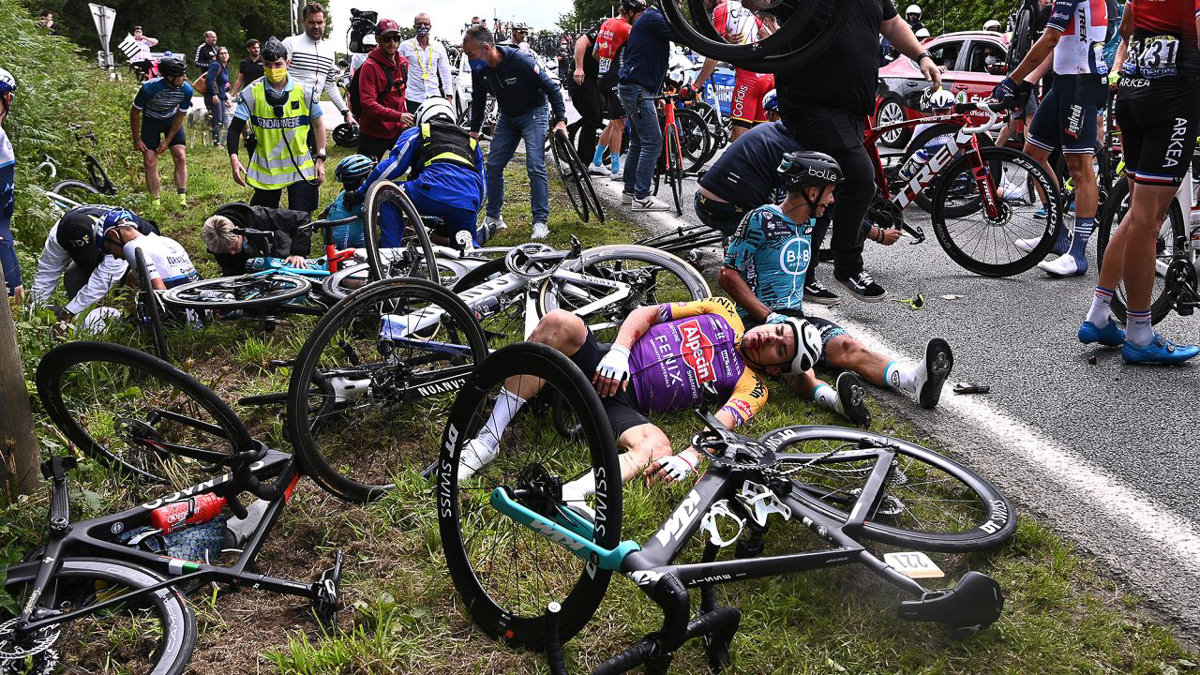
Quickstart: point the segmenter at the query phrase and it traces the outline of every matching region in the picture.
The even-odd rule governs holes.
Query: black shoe
[[[818,250],[818,260],[821,262],[834,262],[834,253],[832,249],[828,248],[822,248]]]
[[[925,369],[926,378],[918,391],[918,401],[923,408],[932,409],[938,404],[943,386],[950,374],[953,364],[953,358],[951,349],[948,343],[943,338],[933,338],[928,343],[923,364]]]
[[[865,402],[865,395],[866,391],[860,378],[854,372],[846,371],[839,375],[836,381],[836,390],[843,410],[848,420],[865,428],[869,428],[871,421],[871,413]]]
[[[887,292],[878,284],[873,279],[870,274],[864,270],[851,277],[844,277],[835,273],[834,281],[850,292],[861,301],[870,303],[879,302],[887,299]]]
[[[828,306],[833,306],[840,303],[840,298],[825,287],[821,282],[815,280],[804,284],[803,301]]]

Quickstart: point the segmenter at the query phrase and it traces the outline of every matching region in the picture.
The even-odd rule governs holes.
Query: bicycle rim
[[[372,281],[395,277],[412,277],[428,279],[436,283],[440,282],[434,251],[420,214],[402,188],[391,181],[381,180],[373,184],[364,198],[364,234],[366,255]],[[381,240],[382,233],[381,226],[384,207],[398,210],[403,229],[398,246],[383,247]]]
[[[675,113],[680,131],[680,146],[687,165],[684,170],[686,173],[693,174],[700,170],[712,155],[712,142],[707,125],[698,113],[689,109],[679,109]]]
[[[142,307],[144,313],[143,318],[149,327],[157,356],[165,360],[169,360],[159,300],[152,287],[142,249],[135,249],[135,259],[141,292],[138,304]]]
[[[271,306],[287,302],[306,295],[311,288],[311,283],[303,278],[282,273],[263,275],[247,275],[223,277],[192,282],[164,291],[162,298],[168,303],[184,307],[199,309],[228,310]]]
[[[73,342],[53,349],[42,358],[36,373],[37,392],[50,418],[66,439],[89,456],[106,463],[125,474],[181,488],[190,486],[212,477],[204,468],[254,446],[248,432],[234,413],[214,393],[191,376],[146,353],[120,345],[98,342]]]
[[[456,390],[487,352],[482,332],[464,304],[441,286],[424,279],[389,279],[363,288],[333,307],[317,324],[299,354],[289,383],[287,419],[290,437],[305,468],[324,488],[345,499],[361,502],[376,498],[392,488],[396,475],[410,468],[425,469],[432,466],[437,455],[436,438]]]
[[[683,176],[682,157],[680,153],[680,143],[677,130],[673,124],[667,131],[667,174],[671,189],[677,216],[682,216],[682,180]]]
[[[841,427],[799,426],[775,430],[759,439],[776,450],[783,462],[782,470],[797,486],[792,495],[834,518],[846,520],[861,490],[880,459],[880,447],[890,448],[895,454],[876,507],[865,515],[864,536],[876,541],[928,551],[953,552],[980,550],[996,546],[1011,537],[1016,528],[1016,515],[1009,500],[987,481],[956,462],[917,445],[883,435]]]
[[[1188,237],[1185,231],[1183,214],[1177,200],[1172,200],[1167,210],[1167,214],[1158,232],[1155,247],[1155,270],[1152,293],[1151,314],[1152,324],[1156,324],[1169,314],[1173,306],[1172,298],[1166,292],[1166,273],[1172,262],[1191,254]],[[1107,201],[1102,205],[1097,234],[1097,259],[1102,269],[1104,256],[1112,237],[1120,226],[1129,207],[1129,188],[1126,180],[1120,180],[1115,186]],[[1110,306],[1113,316],[1123,324],[1127,322],[1127,296],[1122,280],[1116,289]]]
[[[557,131],[553,135],[553,141],[551,146],[554,163],[565,191],[574,209],[582,221],[587,222],[589,214],[588,209],[580,182],[583,168],[575,166],[571,159],[569,138]]]
[[[5,659],[21,648],[7,632],[14,625],[11,621],[0,624],[0,669],[5,673],[36,673],[53,670],[57,662],[66,672],[115,672],[151,675],[178,675],[186,669],[195,645],[196,629],[194,615],[180,594],[172,586],[132,599],[128,604],[117,603],[106,610],[48,627],[38,637],[46,641],[46,650],[27,659]],[[52,613],[69,613],[160,582],[163,578],[141,567],[104,559],[71,558],[64,560],[39,597],[31,598],[34,570],[6,578],[5,589],[22,606],[30,599]]]
[[[544,345],[527,343],[506,347],[486,359],[457,397],[446,426],[438,468],[439,527],[448,569],[463,602],[477,624],[488,635],[514,645],[536,649],[544,646],[544,614],[550,601],[561,603],[559,635],[564,642],[577,633],[593,615],[607,588],[612,573],[586,563],[546,537],[500,513],[488,500],[497,486],[515,491],[514,499],[527,508],[559,520],[566,506],[592,511],[593,527],[587,538],[610,550],[619,541],[621,524],[621,483],[615,443],[599,400],[585,376],[565,356]],[[503,430],[496,455],[470,476],[459,477],[458,469],[467,441],[476,436],[499,401],[497,397],[506,379],[520,385],[531,379],[542,379],[544,385]],[[546,408],[553,397],[561,397],[566,413],[581,425],[581,437],[560,436]],[[560,485],[567,485],[569,494],[581,482],[594,484],[594,492],[578,491],[564,503]]]

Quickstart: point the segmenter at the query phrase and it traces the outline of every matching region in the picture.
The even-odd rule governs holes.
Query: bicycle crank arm
[[[627,540],[622,542],[614,549],[606,549],[587,539],[574,529],[535,512],[512,499],[509,490],[504,487],[497,487],[491,492],[490,503],[496,510],[523,525],[538,532],[551,541],[566,549],[584,561],[597,564],[603,570],[620,571],[622,560],[629,554],[642,548],[635,542]],[[570,524],[581,529],[585,523],[577,521]]]

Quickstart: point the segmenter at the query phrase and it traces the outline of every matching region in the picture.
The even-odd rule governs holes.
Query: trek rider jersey
[[[756,209],[748,214],[730,239],[724,262],[725,266],[738,272],[760,301],[774,312],[783,309],[802,311],[805,278],[811,258],[812,223],[799,224],[784,215],[777,206],[767,205]],[[739,311],[744,319],[746,311],[739,307]]]
[[[1102,55],[1108,26],[1106,0],[1056,0],[1046,27],[1060,31],[1062,35],[1053,52],[1053,66],[1055,74],[1066,75],[1108,74],[1108,67]]]
[[[658,307],[659,321],[633,343],[630,358],[631,379],[638,408],[643,412],[661,412],[695,407],[702,402],[702,385],[712,383],[719,395],[729,398],[721,409],[730,413],[737,424],[747,422],[767,400],[767,388],[761,376],[745,364],[737,347],[745,331],[733,304],[729,298],[717,297],[690,302],[663,304]]]

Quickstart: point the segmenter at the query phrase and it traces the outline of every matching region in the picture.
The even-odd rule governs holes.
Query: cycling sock
[[[1074,236],[1068,253],[1078,261],[1086,260],[1086,249],[1088,241],[1094,229],[1095,217],[1086,217],[1084,218],[1076,218],[1074,226]]]
[[[494,448],[498,443],[506,428],[514,416],[527,401],[506,389],[502,389],[491,414],[477,438]]]
[[[614,173],[619,173],[621,170],[621,155],[617,153],[613,153],[610,155],[611,159],[611,171]]]
[[[1097,286],[1095,292],[1091,307],[1084,321],[1092,322],[1097,328],[1103,328],[1108,324],[1110,313],[1110,306],[1114,293],[1112,290]]]
[[[603,158],[606,151],[607,153],[607,146],[601,145],[597,145],[594,155],[592,163],[596,166],[603,166]]]
[[[1154,340],[1154,331],[1152,327],[1150,310],[1136,310],[1131,309],[1127,310],[1126,340],[1138,346],[1146,346]]]
[[[827,384],[821,383],[814,389],[813,396],[813,400],[844,417],[845,413],[842,407],[837,391]]]
[[[926,376],[926,369],[923,363],[902,364],[891,360],[884,368],[884,381],[889,388],[915,397]]]

